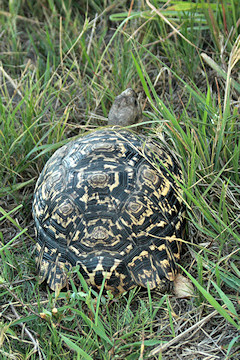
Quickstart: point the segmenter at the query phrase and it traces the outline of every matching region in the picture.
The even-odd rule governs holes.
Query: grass
[[[239,245],[240,239],[240,188],[239,171],[240,149],[239,109],[240,84],[239,79],[240,40],[239,35],[240,11],[238,1],[184,1],[133,3],[133,8],[127,3],[91,1],[81,7],[77,1],[50,0],[40,1],[4,1],[0,14],[1,31],[0,46],[0,184],[0,359],[163,359],[240,359],[239,313],[240,263]],[[188,222],[186,241],[181,261],[182,270],[196,286],[193,299],[177,299],[170,295],[161,295],[156,291],[134,289],[117,299],[101,296],[88,289],[77,268],[74,273],[80,280],[80,286],[71,281],[70,289],[59,294],[51,292],[45,284],[39,285],[36,280],[36,269],[34,261],[34,230],[31,208],[34,185],[46,161],[58,147],[75,137],[105,125],[108,112],[114,97],[130,85],[141,94],[145,131],[155,137],[163,137],[179,158],[185,175],[184,189]]]

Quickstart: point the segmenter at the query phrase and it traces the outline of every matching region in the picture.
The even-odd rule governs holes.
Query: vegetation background
[[[238,0],[159,1],[155,0],[140,1],[8,0],[1,0],[0,15],[0,275],[0,359],[189,359],[240,359],[239,311],[240,267],[240,177],[239,170],[240,148],[240,85],[239,70],[240,48],[240,8]],[[31,212],[34,185],[44,165],[55,149],[75,137],[105,125],[108,112],[115,96],[128,87],[133,87],[140,95],[145,117],[144,122],[145,131],[156,137],[162,137],[178,155],[185,175],[184,191],[187,208],[188,228],[181,264],[185,275],[189,276],[195,287],[194,297],[190,299],[178,299],[173,296],[135,289],[117,299],[96,295],[82,280],[79,287],[72,282],[69,290],[58,294],[51,292],[45,284],[38,286],[34,256],[34,227]]]

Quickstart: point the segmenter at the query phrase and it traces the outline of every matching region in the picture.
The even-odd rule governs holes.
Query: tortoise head
[[[122,127],[131,125],[136,124],[140,121],[142,117],[142,113],[140,105],[138,100],[137,95],[133,89],[128,88],[115,98],[114,102],[109,112],[108,119],[108,125],[117,125]]]

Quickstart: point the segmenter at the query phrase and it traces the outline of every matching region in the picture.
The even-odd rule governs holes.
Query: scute
[[[182,234],[184,226],[184,207],[182,201],[182,192],[179,184],[182,180],[182,174],[173,155],[154,141],[124,130],[100,130],[73,141],[56,151],[46,164],[38,181],[35,190],[33,208],[37,237],[36,259],[41,281],[46,279],[52,290],[66,286],[67,274],[73,266],[77,265],[89,285],[99,289],[105,277],[105,290],[111,289],[114,293],[120,293],[138,285],[153,288],[174,280],[177,270],[176,262],[180,256]]]

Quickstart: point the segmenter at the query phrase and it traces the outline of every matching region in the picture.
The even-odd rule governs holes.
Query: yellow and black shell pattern
[[[184,225],[184,209],[181,190],[182,174],[174,157],[171,153],[154,141],[127,131],[99,130],[71,142],[56,151],[46,164],[37,182],[34,195],[33,212],[37,236],[36,261],[41,281],[46,280],[52,290],[60,289],[66,285],[68,273],[74,265],[78,265],[81,273],[91,287],[100,289],[105,278],[105,290],[110,290],[115,294],[121,293],[138,285],[151,288],[159,287],[166,282],[173,282],[177,272],[177,263],[180,257],[181,242]]]

